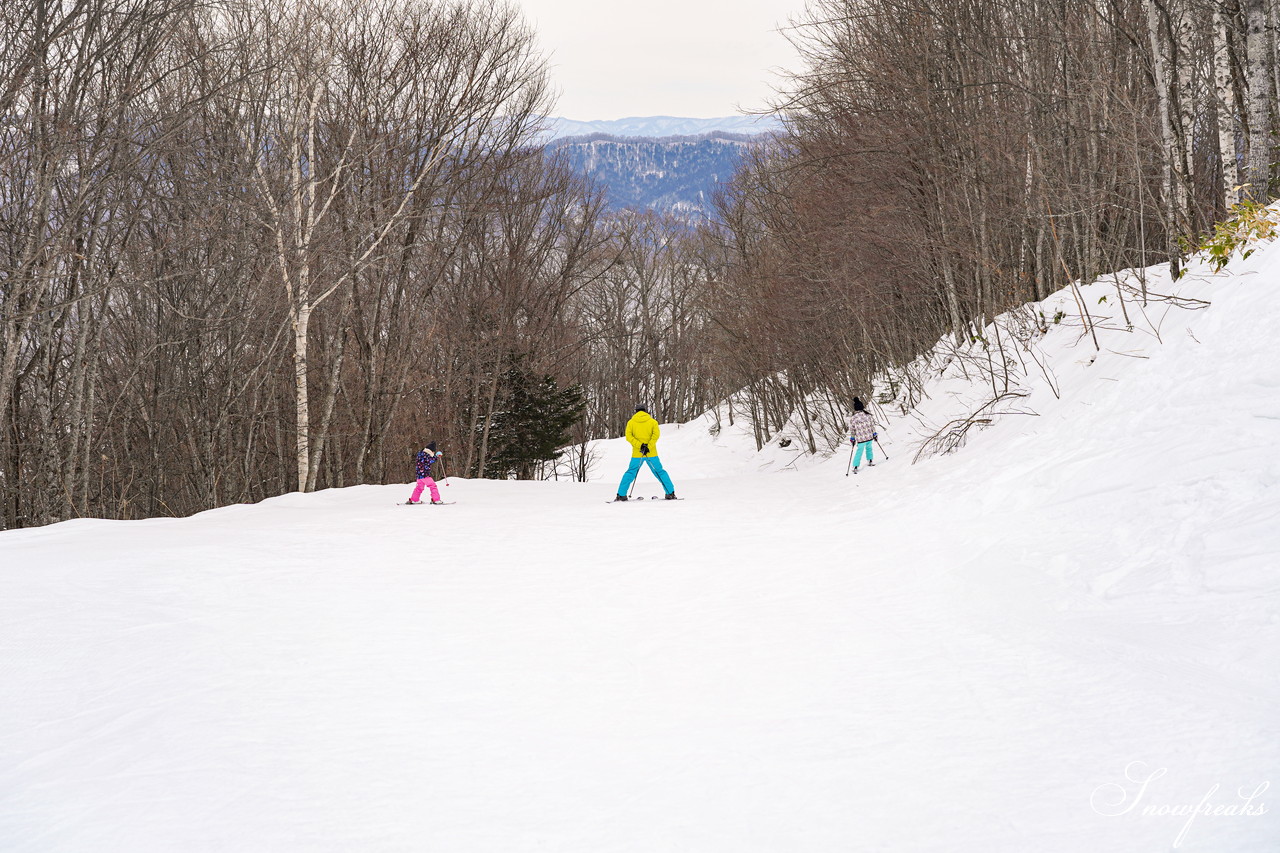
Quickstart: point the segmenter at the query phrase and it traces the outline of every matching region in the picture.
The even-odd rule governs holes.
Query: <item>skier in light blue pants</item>
[[[855,446],[854,456],[851,463],[853,472],[857,473],[865,453],[868,466],[874,466],[873,451],[873,442],[877,436],[875,423],[869,413],[865,411],[865,407],[860,398],[855,397],[853,403],[854,413],[850,420],[850,440]]]
[[[677,500],[672,481],[660,462],[657,452],[657,443],[660,433],[658,422],[649,415],[643,406],[639,406],[627,425],[625,436],[633,451],[630,463],[622,478],[615,501],[628,501],[629,493],[642,464],[646,464],[662,485],[667,500]]]
[[[866,441],[862,442],[856,442],[852,465],[855,470],[859,467],[862,461],[865,449],[865,454],[868,465],[874,465],[873,452],[873,441]]]
[[[633,457],[630,462],[622,478],[618,491],[618,495],[623,496],[627,495],[642,466],[646,464],[661,484],[665,494],[674,494],[674,487],[670,478],[656,455],[646,457]]]

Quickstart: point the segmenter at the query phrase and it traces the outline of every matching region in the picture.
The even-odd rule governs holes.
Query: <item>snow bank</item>
[[[1213,303],[1155,301],[1123,318],[1110,278],[1079,289],[1099,328],[1096,352],[1069,290],[1029,311],[1000,323],[1010,375],[979,346],[922,360],[923,398],[914,410],[881,406],[888,462],[846,477],[845,456],[801,461],[777,447],[756,455],[749,434],[665,425],[660,453],[685,501],[606,505],[628,454],[620,440],[601,443],[595,483],[449,481],[446,507],[401,507],[409,486],[357,487],[216,510],[188,519],[121,523],[87,520],[0,534],[0,849],[7,851],[331,850],[394,851],[1071,851],[1275,851],[1280,832],[1270,784],[1280,763],[1279,491],[1280,339],[1276,334],[1280,250],[1273,244],[1215,276],[1198,267],[1179,282],[1148,269],[1150,290]],[[908,464],[928,439],[1010,390],[956,450]]]

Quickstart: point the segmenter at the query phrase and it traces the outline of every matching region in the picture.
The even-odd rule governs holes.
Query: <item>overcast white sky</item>
[[[708,118],[737,114],[740,108],[761,108],[779,79],[770,72],[777,68],[796,69],[795,52],[778,30],[803,11],[804,0],[564,0],[513,0],[537,31],[539,43],[549,59],[553,83],[560,93],[556,114],[576,121],[659,115]]]

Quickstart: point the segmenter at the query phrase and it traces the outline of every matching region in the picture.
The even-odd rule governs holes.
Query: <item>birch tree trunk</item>
[[[301,306],[293,313],[292,322],[294,339],[295,405],[296,428],[295,457],[298,491],[307,491],[309,467],[310,445],[309,441],[310,431],[308,392],[308,374],[307,357],[308,333],[311,311],[310,306]]]
[[[1245,16],[1246,30],[1248,129],[1247,155],[1248,198],[1261,203],[1267,202],[1270,176],[1272,75],[1268,47],[1265,0],[1243,0],[1242,8]]]
[[[1240,201],[1239,176],[1236,146],[1235,96],[1232,90],[1233,84],[1229,37],[1229,19],[1221,5],[1215,5],[1213,18],[1214,75],[1217,113],[1217,131],[1218,155],[1222,173],[1222,199],[1224,211],[1232,208]]]
[[[345,358],[346,322],[351,310],[354,292],[354,285],[348,288],[340,316],[340,320],[331,345],[329,376],[329,384],[321,411],[319,427],[316,432],[314,449],[310,454],[311,459],[307,479],[307,492],[316,488],[320,466],[328,441],[332,419],[341,383],[341,374]]]
[[[1185,234],[1195,231],[1193,204],[1196,166],[1193,150],[1197,117],[1196,108],[1198,101],[1194,38],[1195,32],[1191,18],[1191,11],[1185,0],[1166,0],[1172,46],[1173,80],[1177,81],[1172,93],[1177,110],[1176,140],[1177,144],[1175,171],[1181,185],[1179,191],[1179,211],[1185,218],[1182,227]]]
[[[1175,274],[1179,265],[1174,241],[1181,227],[1185,205],[1183,199],[1183,184],[1177,172],[1177,163],[1181,160],[1178,131],[1175,127],[1170,92],[1171,67],[1172,63],[1166,40],[1163,36],[1162,10],[1158,7],[1155,0],[1144,0],[1148,38],[1152,54],[1152,71],[1156,90],[1161,136],[1165,154],[1162,165],[1162,202],[1166,223],[1166,246]]]

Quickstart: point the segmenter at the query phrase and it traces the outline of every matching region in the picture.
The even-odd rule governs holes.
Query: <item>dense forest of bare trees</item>
[[[1181,257],[1242,199],[1268,200],[1275,154],[1276,3],[1197,0],[1022,0],[816,0],[793,33],[805,64],[778,105],[788,129],[774,152],[748,165],[725,200],[712,311],[724,336],[716,369],[729,386],[741,387],[760,441],[797,422],[813,450],[838,437],[850,397],[871,392],[876,375],[900,401],[895,385],[914,381],[907,365],[943,337],[981,346],[992,316],[1081,279],[1088,281],[1107,271],[1170,261],[1178,271]]]
[[[569,386],[584,348],[579,294],[613,269],[617,235],[601,222],[599,196],[537,145],[538,123],[550,108],[544,64],[532,34],[511,7],[482,0],[198,3],[176,0],[28,1],[5,5],[0,76],[0,241],[4,254],[0,300],[0,437],[4,527],[25,526],[86,514],[124,518],[189,512],[299,489],[404,478],[409,451],[433,436],[450,448],[455,473],[490,471],[486,458],[498,442],[491,429],[509,383],[525,374]]]
[[[1110,269],[1173,261],[1241,199],[1266,200],[1275,158],[1276,0],[1217,3],[1186,0],[816,0],[794,33],[801,65],[777,105],[788,130],[747,162],[721,200],[719,222],[699,229],[652,213],[606,214],[600,193],[539,143],[539,123],[553,105],[536,38],[513,8],[492,0],[59,0],[16,0],[0,13],[0,527],[23,527],[84,515],[124,518],[182,514],[301,489],[409,480],[411,452],[431,437],[449,449],[450,474],[584,477],[590,465],[584,442],[617,432],[640,400],[664,420],[688,420],[726,397],[763,444],[795,426],[811,453],[828,449],[853,393],[867,395],[877,374],[910,383],[906,366],[941,337],[972,345],[996,313]],[[577,447],[557,463],[517,452],[529,433],[516,414],[534,393],[581,414],[562,437]]]

